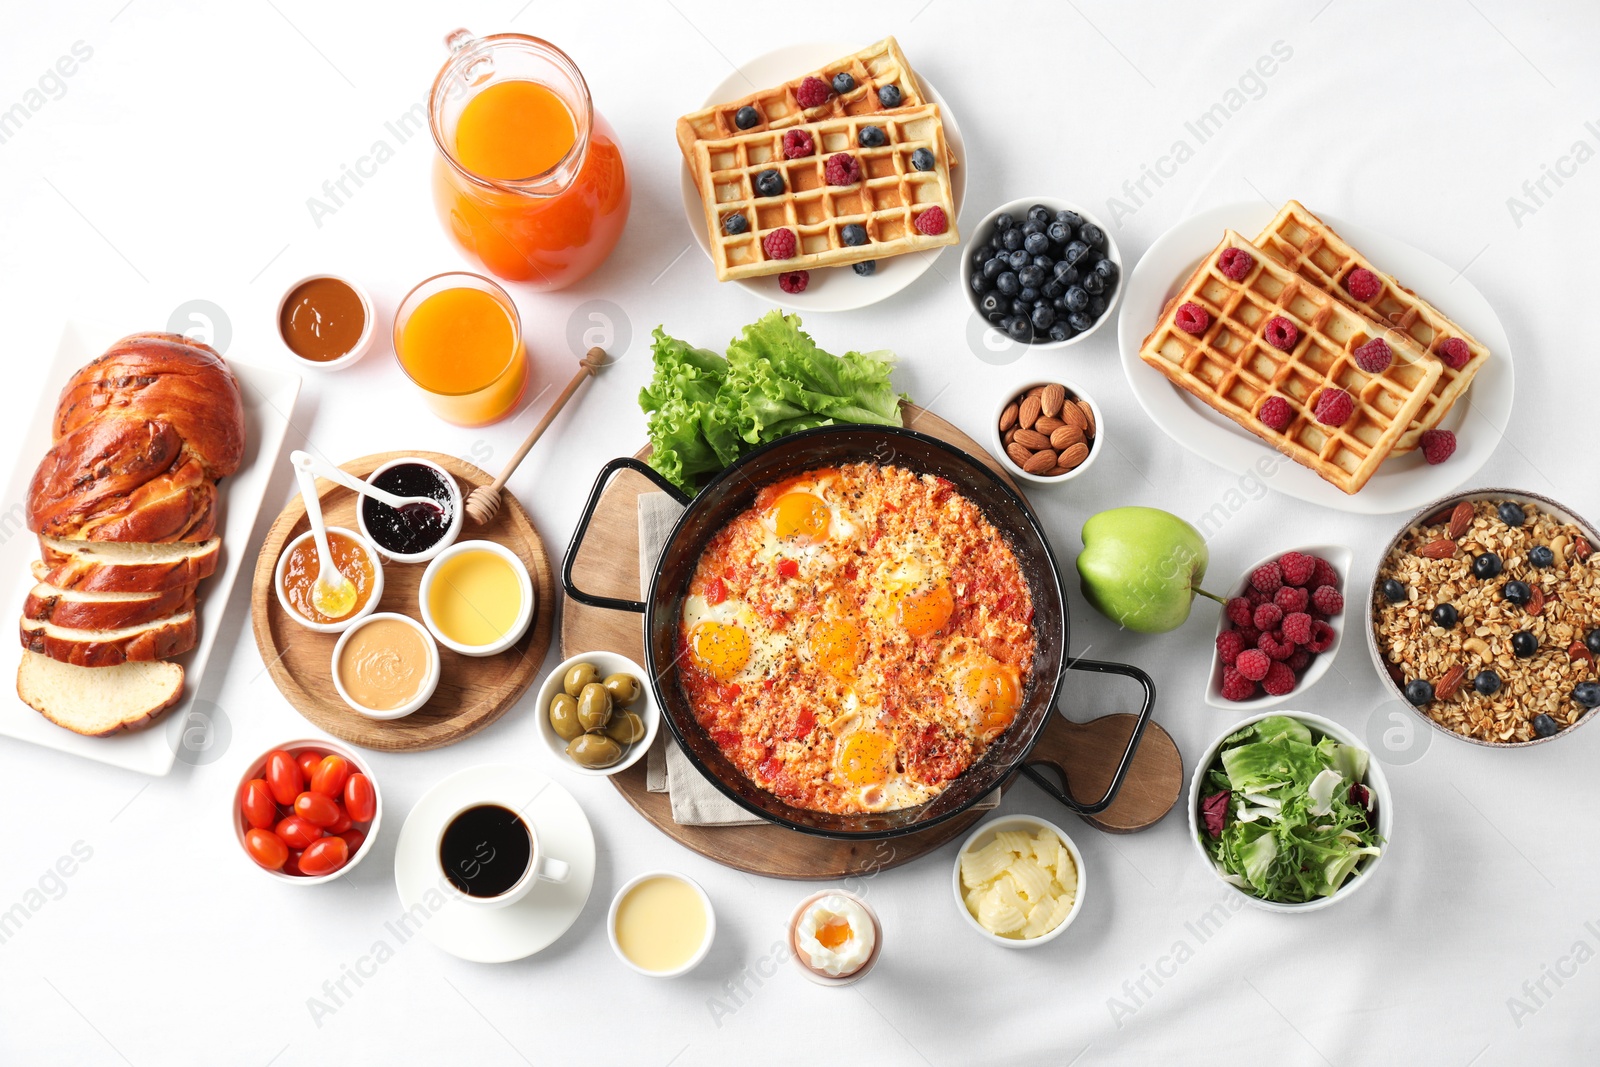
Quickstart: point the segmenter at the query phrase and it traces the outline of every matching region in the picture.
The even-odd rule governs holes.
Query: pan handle
[[[641,601],[600,596],[582,591],[576,586],[573,574],[574,564],[604,491],[612,476],[621,469],[632,470],[646,477],[662,490],[685,506],[692,500],[645,463],[631,457],[619,457],[608,462],[601,469],[590,492],[571,540],[566,550],[561,576],[565,593],[578,602],[593,607],[644,614],[647,606]]]
[[[1069,660],[1066,666],[1070,669],[1122,675],[1137,681],[1144,690],[1144,698],[1118,766],[1103,796],[1093,803],[1083,803],[1073,798],[1064,768],[1053,761],[1042,760],[1026,761],[1021,771],[1042,789],[1067,807],[1082,815],[1093,815],[1104,811],[1113,803],[1127,775],[1152,711],[1156,695],[1153,680],[1143,671],[1130,665],[1078,658]],[[1037,769],[1038,764],[1053,767],[1061,774],[1062,786]]]

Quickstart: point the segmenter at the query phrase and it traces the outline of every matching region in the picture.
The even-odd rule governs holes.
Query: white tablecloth
[[[308,728],[261,671],[241,582],[203,691],[231,720],[229,751],[156,780],[1,740],[0,915],[20,902],[28,914],[0,938],[0,1062],[96,1064],[403,1062],[789,1063],[839,1057],[881,1064],[1217,1062],[1513,1064],[1593,1059],[1600,977],[1594,732],[1528,752],[1491,753],[1425,731],[1388,752],[1398,827],[1377,883],[1341,906],[1301,919],[1234,909],[1195,854],[1180,811],[1139,836],[1105,837],[1021,783],[1004,806],[1063,821],[1086,855],[1087,911],[1066,935],[1037,952],[991,948],[965,928],[950,895],[953,847],[856,885],[881,912],[886,951],[871,979],[847,991],[818,989],[772,959],[786,915],[809,886],[744,876],[688,853],[643,823],[605,781],[568,775],[541,749],[526,705],[463,744],[419,755],[373,755],[388,810],[378,851],[341,884],[299,891],[265,880],[241,857],[225,819],[242,760]],[[597,300],[613,304],[622,359],[562,417],[510,484],[559,553],[597,465],[640,445],[652,326],[715,348],[766,307],[734,286],[717,286],[683,219],[672,121],[742,58],[817,35],[869,41],[890,32],[959,113],[970,171],[968,222],[999,201],[1038,192],[1074,199],[1119,218],[1114,234],[1130,262],[1176,219],[1217,202],[1290,198],[1390,232],[1458,266],[1494,303],[1517,352],[1517,405],[1502,444],[1476,482],[1551,493],[1581,512],[1600,513],[1594,415],[1600,15],[1592,3],[1518,5],[1499,0],[1128,5],[886,0],[881,3],[345,4],[98,2],[7,6],[0,18],[0,308],[4,308],[8,453],[28,408],[54,392],[39,370],[67,318],[90,315],[131,330],[158,329],[193,299],[222,308],[236,358],[281,363],[271,315],[285,284],[315,269],[347,270],[371,287],[384,320],[411,284],[462,263],[432,215],[425,137],[398,144],[385,124],[425,97],[453,26],[539,33],[571,51],[626,148],[635,196],[628,231],[606,267],[571,291],[517,295],[541,383],[564,381],[573,366],[568,333]],[[507,966],[471,966],[414,938],[320,1018],[310,1004],[367,954],[399,911],[391,866],[396,831],[415,798],[446,773],[484,761],[523,761],[557,776],[583,803],[600,846],[595,892],[573,930],[544,954]],[[1238,480],[1186,452],[1146,420],[1128,392],[1109,328],[1087,345],[994,368],[969,351],[955,252],[899,297],[858,313],[806,317],[825,348],[894,348],[901,388],[982,439],[992,407],[1016,382],[1060,372],[1097,397],[1116,447],[1070,488],[1032,493],[1064,562],[1093,511],[1137,502],[1198,519]],[[440,449],[496,470],[537,415],[485,430],[456,430],[429,417],[383,345],[342,375],[308,379],[289,439],[341,458],[396,448]],[[602,929],[609,896],[631,874],[662,865],[701,880],[719,909],[716,948],[692,977],[666,983],[635,976],[613,958]],[[1200,702],[1214,617],[1204,603],[1182,630],[1155,638],[1119,633],[1073,594],[1074,648],[1143,665],[1161,688],[1158,717],[1190,759],[1234,718]],[[1212,569],[1222,582],[1277,546],[1337,539],[1355,547],[1358,586],[1399,519],[1350,517],[1267,494],[1248,500],[1211,540]],[[1354,639],[1302,705],[1376,738],[1388,724],[1365,648]],[[394,150],[335,210],[315,218],[307,203],[385,140]],[[1079,718],[1131,702],[1123,690],[1075,678],[1068,709]],[[292,495],[286,470],[269,495],[269,512]],[[1189,125],[1220,103],[1203,143]]]

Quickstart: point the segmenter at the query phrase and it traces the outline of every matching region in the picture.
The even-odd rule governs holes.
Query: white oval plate
[[[789,295],[780,289],[776,274],[728,282],[787,309],[805,311],[846,311],[868,306],[892,296],[920,277],[947,248],[960,246],[943,246],[923,252],[913,252],[881,259],[873,276],[858,277],[850,266],[813,269],[805,292]],[[702,107],[748,95],[756,87],[776,85],[860,50],[864,45],[814,42],[781,48],[752,59],[719,83],[702,103]],[[957,227],[964,203],[969,162],[954,114],[940,94],[919,73],[918,78],[925,98],[940,107],[946,140],[959,163],[950,173]],[[710,262],[711,252],[699,193],[686,163],[680,170],[682,199],[690,231]]]
[[[1295,498],[1349,513],[1384,514],[1413,510],[1455,488],[1480,470],[1500,441],[1511,413],[1514,380],[1511,351],[1506,332],[1485,297],[1460,272],[1430,255],[1393,238],[1326,213],[1320,215],[1365,255],[1458,321],[1492,351],[1491,358],[1439,426],[1457,434],[1457,450],[1449,460],[1436,466],[1427,465],[1419,450],[1387,460],[1356,495],[1346,494],[1298,463],[1281,459],[1272,447],[1176,387],[1139,358],[1139,348],[1170,297],[1229,227],[1251,237],[1273,218],[1275,209],[1260,201],[1219,206],[1184,219],[1155,241],[1127,278],[1118,321],[1118,340],[1123,366],[1132,391],[1149,417],[1178,443],[1223,468],[1242,475],[1252,469],[1269,486]],[[1261,460],[1276,466],[1272,474],[1261,475]]]
[[[589,896],[595,872],[595,842],[589,822],[575,799],[565,789],[537,770],[506,765],[488,765],[463,769],[439,782],[415,803],[400,832],[393,863],[400,902],[430,942],[448,953],[470,962],[495,963],[520,959],[540,951],[559,939],[580,915]],[[516,811],[535,827],[541,852],[570,864],[569,879],[564,883],[538,882],[519,902],[499,908],[482,908],[462,903],[444,891],[436,846],[442,824],[464,806],[491,796],[526,796]]]

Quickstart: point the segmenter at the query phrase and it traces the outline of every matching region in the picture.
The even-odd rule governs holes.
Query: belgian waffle
[[[1347,493],[1358,492],[1393,449],[1424,404],[1444,367],[1400,330],[1379,326],[1279,264],[1231,229],[1166,305],[1159,321],[1144,341],[1139,356],[1180,387]],[[1320,393],[1331,386],[1346,389],[1355,401],[1353,414],[1342,426],[1330,427],[1317,422],[1311,411]],[[1377,375],[1368,374],[1355,363],[1352,352],[1377,335],[1387,341],[1396,357],[1389,368]],[[1301,335],[1289,352],[1280,351],[1263,340],[1264,327],[1275,316],[1286,317]],[[1220,254],[1230,246],[1251,253],[1256,261],[1242,280],[1228,279],[1216,265]],[[1264,426],[1256,412],[1271,395],[1286,399],[1293,417],[1282,432]],[[1205,309],[1212,320],[1199,337],[1181,330],[1175,323],[1175,310],[1190,301]]]
[[[937,105],[835,118],[788,127],[810,132],[816,152],[796,159],[785,159],[782,149],[783,130],[776,129],[719,140],[697,141],[693,169],[697,178],[717,276],[723,281],[804,269],[845,265],[959,242],[948,165],[944,160],[943,128]],[[848,185],[827,185],[826,160],[839,152],[855,156],[862,179]],[[797,236],[796,255],[781,259],[767,259],[761,241],[767,234],[786,227]],[[913,220],[932,207],[942,207],[948,223],[944,232],[930,237],[916,230]],[[776,196],[759,196],[754,188],[758,174],[772,168],[783,176],[784,190]],[[860,131],[871,124],[885,132],[886,144],[874,149],[860,146]],[[841,230],[851,222],[865,227],[869,241],[859,246],[845,245]],[[921,147],[934,153],[935,168],[920,172],[911,165],[911,155]],[[748,228],[741,234],[728,234],[725,220],[735,212],[744,216]]]
[[[1456,336],[1467,344],[1470,354],[1469,361],[1457,370],[1440,360],[1442,372],[1418,415],[1396,446],[1396,453],[1416,449],[1422,433],[1437,426],[1470,385],[1474,376],[1489,358],[1489,350],[1439,310],[1376,267],[1298,201],[1289,200],[1254,242],[1279,262],[1316,287],[1373,320],[1406,333],[1426,352],[1436,353],[1441,342]],[[1358,301],[1343,285],[1350,272],[1359,268],[1371,271],[1384,283],[1382,289],[1371,301]]]
[[[918,80],[892,35],[861,51],[776,87],[758,91],[739,99],[707,107],[677,119],[677,142],[698,183],[695,167],[695,143],[704,140],[718,140],[832,118],[886,113],[877,91],[887,85],[896,85],[902,93],[898,110],[919,107],[926,103]],[[833,76],[844,71],[852,75],[856,87],[844,94],[833,93],[823,104],[809,110],[801,107],[795,95],[805,78],[815,76],[831,87]],[[734,115],[744,106],[754,107],[762,120],[747,130],[738,129]],[[954,157],[946,157],[953,166]]]

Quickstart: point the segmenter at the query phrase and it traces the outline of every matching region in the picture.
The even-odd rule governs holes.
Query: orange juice
[[[402,303],[395,325],[395,350],[403,369],[423,391],[433,411],[446,421],[466,426],[485,425],[509,414],[522,396],[528,377],[527,359],[514,306],[498,287],[471,274],[443,275],[422,284]]]
[[[556,93],[537,81],[513,80],[492,84],[467,102],[456,127],[456,157],[467,170],[486,178],[498,180],[518,180],[536,177],[558,164],[576,142],[576,124],[569,109]]]
[[[558,289],[587,275],[605,260],[621,236],[632,198],[620,148],[609,125],[595,110],[581,74],[565,54],[545,41],[512,33],[479,40],[459,30],[452,38],[453,55],[440,74],[430,98],[430,123],[438,150],[433,181],[435,204],[441,220],[462,249],[492,275],[543,290]],[[484,84],[478,64],[491,59],[495,71]]]

